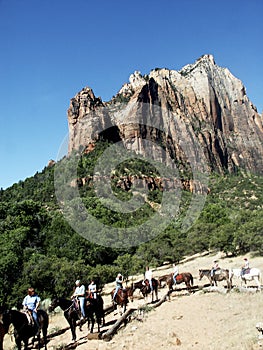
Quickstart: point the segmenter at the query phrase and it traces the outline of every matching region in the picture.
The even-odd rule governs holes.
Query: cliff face
[[[129,148],[135,151],[140,150],[140,154],[147,155],[149,144],[145,144],[142,140],[150,140],[152,145],[150,153],[158,152],[158,147],[154,147],[155,143],[165,148],[166,152],[180,164],[188,162],[182,144],[182,138],[186,144],[191,139],[198,140],[208,166],[210,170],[215,170],[221,173],[225,171],[234,172],[237,168],[263,174],[263,119],[253,104],[249,100],[242,82],[231,74],[228,69],[220,67],[215,64],[213,56],[209,55],[204,55],[193,64],[186,65],[179,71],[164,69],[156,69],[151,71],[149,75],[142,76],[138,71],[131,75],[128,83],[124,84],[118,93],[108,102],[104,102],[99,98],[95,97],[91,89],[87,87],[71,99],[68,111],[69,135],[69,153],[82,146],[87,150],[92,149],[96,141],[101,137],[114,141],[121,141]]]

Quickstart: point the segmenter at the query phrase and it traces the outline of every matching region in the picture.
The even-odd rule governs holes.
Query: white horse
[[[241,287],[243,281],[246,285],[247,280],[248,281],[256,280],[255,281],[258,287],[258,290],[262,289],[261,288],[261,271],[257,268],[251,268],[249,272],[241,275],[241,269],[239,268],[234,268],[236,269],[231,269],[232,272],[235,277],[240,278],[241,278]]]

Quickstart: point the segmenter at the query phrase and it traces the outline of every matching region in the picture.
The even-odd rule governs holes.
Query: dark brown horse
[[[53,312],[55,308],[59,306],[64,312],[64,316],[66,319],[70,327],[72,335],[72,340],[76,342],[76,330],[77,322],[80,318],[79,312],[78,311],[75,306],[74,301],[63,298],[55,297],[52,301],[49,307],[49,312]]]
[[[117,305],[118,306],[122,309],[118,311],[121,313],[120,314],[124,313],[126,311],[129,300],[130,289],[124,288],[120,288],[118,291],[116,296],[115,297],[115,301]],[[111,291],[111,296],[113,300],[114,291],[115,293],[115,288]],[[116,306],[115,304],[114,302],[114,306]]]
[[[24,345],[24,350],[28,349],[28,343],[30,338],[37,335],[38,343],[38,349],[42,348],[41,347],[40,336],[40,332],[37,332],[36,326],[29,324],[28,318],[26,314],[22,312],[15,310],[6,310],[2,315],[2,323],[5,331],[7,334],[10,324],[13,324],[14,328],[14,334],[16,345],[18,350],[21,350],[23,341]],[[47,331],[49,320],[47,313],[43,310],[38,310],[37,312],[40,328],[42,331],[45,349],[47,349]]]
[[[3,324],[3,318],[2,320],[3,316],[2,311],[1,309],[0,313],[1,311],[0,316],[0,350],[3,350],[3,342],[4,336],[6,332]]]
[[[185,283],[186,287],[189,292],[191,292],[191,286],[193,286],[193,277],[191,273],[187,272],[183,273],[179,273],[176,277],[176,285],[178,284]],[[173,290],[173,285],[175,284],[173,278],[173,274],[169,274],[166,280],[167,286],[168,286],[168,290],[171,291]]]
[[[96,298],[92,297],[89,295],[87,296],[86,301],[85,312],[88,319],[88,327],[89,327],[91,322],[90,332],[93,333],[94,326],[95,322],[95,319],[94,317],[95,315],[98,327],[98,332],[100,332],[100,325],[104,326],[105,324],[104,309],[104,302],[100,294],[96,293]]]
[[[137,282],[133,283],[133,291],[136,291],[134,290],[139,289],[145,299],[147,296],[147,295],[151,293],[152,297],[152,301],[153,303],[154,295],[155,293],[155,299],[158,300],[158,288],[159,284],[157,280],[154,278],[152,278],[152,283],[153,291],[151,291],[150,285],[148,280],[141,280]]]

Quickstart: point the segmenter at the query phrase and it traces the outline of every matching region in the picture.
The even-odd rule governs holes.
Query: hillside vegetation
[[[115,279],[117,273],[121,272],[125,275],[142,272],[147,264],[154,266],[160,265],[165,261],[178,261],[187,255],[211,249],[220,250],[228,254],[237,255],[252,251],[256,254],[263,255],[263,221],[262,217],[263,197],[263,176],[240,173],[222,176],[215,173],[211,174],[209,186],[210,190],[203,209],[198,219],[186,233],[180,230],[181,219],[185,214],[191,199],[191,193],[184,190],[181,198],[179,219],[175,220],[158,236],[146,243],[125,249],[115,249],[93,243],[85,239],[74,231],[65,219],[57,202],[54,186],[54,174],[55,166],[51,166],[5,190],[0,190],[0,286],[0,303],[7,303],[13,306],[19,306],[28,286],[33,285],[43,298],[55,295],[70,295],[75,279],[80,278],[86,285],[92,277],[101,286]],[[121,214],[103,206],[97,197],[92,184],[92,175],[97,160],[107,145],[100,141],[94,151],[81,157],[78,164],[78,184],[83,201],[89,213],[105,224],[119,228],[144,222],[154,214],[155,208],[160,203],[162,196],[161,190],[155,189],[149,192],[148,199],[141,208],[132,214]],[[134,159],[120,165],[112,180],[112,187],[115,195],[122,200],[129,200],[132,191],[126,191],[118,185],[122,177],[131,174],[139,178],[143,175],[158,176],[156,169],[151,165]],[[68,170],[70,178],[72,164],[71,158],[66,158],[60,161],[65,163],[65,174]],[[89,179],[83,182],[82,178]]]

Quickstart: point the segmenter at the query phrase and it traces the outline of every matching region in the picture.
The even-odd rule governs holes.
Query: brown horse
[[[213,273],[215,274],[211,274],[211,270],[209,269],[199,269],[199,280],[201,280],[203,276],[206,276],[207,277],[209,281],[211,286],[215,285],[216,286],[217,286],[217,282],[220,281],[226,280],[228,290],[229,289],[231,289],[232,285],[232,281],[233,273],[231,272],[227,269],[222,269],[220,268]]]
[[[128,297],[130,293],[130,289],[124,288],[120,288],[118,291],[116,296],[115,297],[115,301],[120,308],[122,308],[123,309],[119,311],[120,313],[121,314],[125,312],[127,308],[127,305],[129,301]],[[111,291],[111,294],[112,300],[114,295],[115,289],[115,288]],[[114,307],[116,306],[115,303],[113,303]]]
[[[173,276],[173,274],[171,273],[163,275],[159,277],[158,278],[159,289],[160,288],[166,287],[164,286],[167,285],[167,280],[168,278]],[[161,282],[165,282],[164,284]]]
[[[193,277],[191,273],[187,272],[183,273],[179,273],[176,277],[176,285],[181,283],[185,283],[186,287],[189,292],[191,292],[191,286],[193,286]],[[167,286],[168,286],[168,290],[171,291],[173,290],[173,285],[175,284],[173,278],[173,274],[169,274],[166,280]]]
[[[155,293],[155,299],[158,300],[158,288],[159,284],[157,280],[154,278],[152,278],[152,283],[153,291],[151,291],[150,285],[148,280],[141,280],[137,282],[133,283],[133,291],[135,291],[135,289],[139,289],[145,299],[147,296],[147,295],[151,293],[152,297],[152,301],[153,303],[153,298]]]

